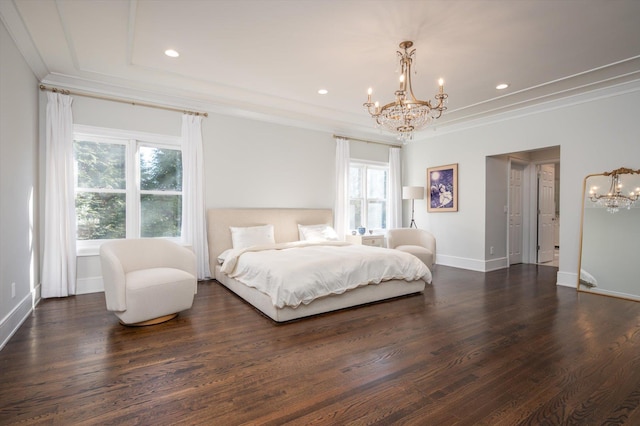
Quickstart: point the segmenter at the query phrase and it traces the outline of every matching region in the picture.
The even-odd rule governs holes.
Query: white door
[[[546,164],[539,167],[538,180],[538,250],[537,263],[543,263],[553,261],[554,257],[555,211],[555,203],[554,199],[555,187],[555,168],[554,164]]]
[[[510,170],[509,193],[509,264],[522,263],[523,259],[522,251],[523,245],[523,186],[524,166],[512,163]]]

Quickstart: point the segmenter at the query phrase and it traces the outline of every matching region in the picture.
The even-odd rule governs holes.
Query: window
[[[349,195],[350,199],[349,214],[349,225],[350,229],[355,229],[361,226],[370,229],[386,229],[386,225],[388,194],[388,179],[389,169],[388,164],[382,163],[377,163],[351,162],[349,174]]]
[[[77,239],[79,249],[94,247],[104,240],[124,238],[151,237],[179,238],[181,233],[182,188],[182,156],[179,138],[76,126],[74,136],[75,185],[76,197]]]

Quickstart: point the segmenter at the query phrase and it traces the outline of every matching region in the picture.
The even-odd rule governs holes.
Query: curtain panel
[[[349,184],[348,180],[349,176],[350,160],[350,145],[347,139],[338,137],[336,140],[336,164],[335,168],[336,178],[335,184],[334,227],[340,240],[344,240],[349,228]]]
[[[401,149],[396,147],[390,147],[389,152],[389,171],[388,218],[387,229],[402,228],[402,192],[401,153]]]
[[[204,157],[201,125],[202,117],[185,113],[182,118],[182,151],[183,159],[182,212],[182,225],[181,234],[185,243],[191,245],[196,255],[198,280],[211,277],[208,249],[206,238],[204,170]]]
[[[44,298],[63,297],[76,294],[76,225],[74,173],[72,101],[70,96],[57,93],[47,92],[48,103],[46,108],[45,173],[44,241],[41,296]]]

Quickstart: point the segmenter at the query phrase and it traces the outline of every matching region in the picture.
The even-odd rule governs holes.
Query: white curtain
[[[349,228],[349,190],[348,180],[350,164],[350,157],[349,140],[342,138],[336,138],[336,185],[335,194],[334,217],[334,227],[340,239],[344,240]]]
[[[401,181],[402,177],[401,170],[401,157],[400,155],[401,149],[396,147],[390,147],[389,152],[389,197],[387,229],[402,228],[402,190]]]
[[[198,279],[203,279],[211,276],[209,265],[209,257],[206,236],[205,205],[204,171],[203,148],[201,124],[202,117],[194,115],[184,114],[182,120],[182,155],[183,173],[182,196],[182,238],[186,244],[191,245],[196,255]]]
[[[46,170],[45,174],[44,241],[41,296],[45,298],[58,297],[65,297],[76,293],[76,227],[73,143],[72,97],[65,95],[47,92],[45,156]]]

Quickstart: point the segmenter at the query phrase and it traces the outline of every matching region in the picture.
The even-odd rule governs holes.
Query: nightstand
[[[346,241],[353,244],[358,244],[379,247],[385,247],[385,239],[383,235],[346,235]]]

